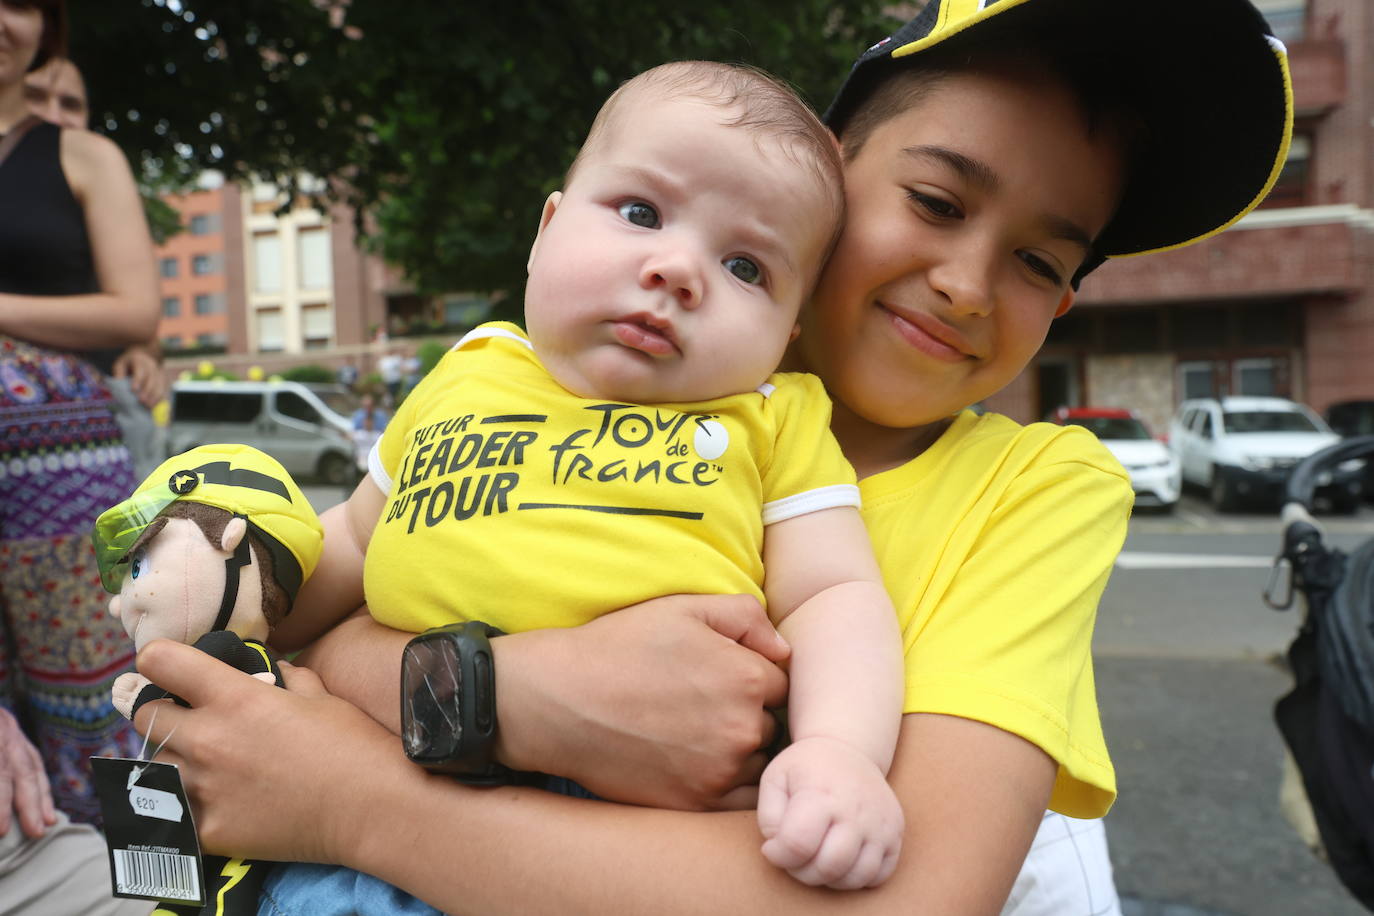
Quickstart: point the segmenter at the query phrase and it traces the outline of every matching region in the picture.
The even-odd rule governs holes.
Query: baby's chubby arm
[[[858,510],[840,506],[773,523],[765,530],[765,591],[770,616],[792,648],[789,718],[793,743],[770,764],[762,777],[758,810],[766,858],[805,883],[845,889],[880,885],[895,869],[904,822],[900,805],[885,779],[895,749],[903,699],[903,666],[900,630]]]
[[[305,646],[364,604],[363,563],[367,546],[385,503],[385,496],[370,477],[365,477],[346,501],[327,510],[320,518],[324,529],[323,552],[315,571],[303,585],[290,612],[273,631],[269,641],[280,652],[293,652]]]

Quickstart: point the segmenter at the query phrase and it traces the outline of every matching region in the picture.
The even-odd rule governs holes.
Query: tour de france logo
[[[694,494],[719,482],[725,471],[724,459],[730,446],[730,432],[717,416],[615,403],[588,405],[580,422],[557,424],[544,414],[462,415],[413,430],[383,523],[404,525],[406,533],[443,523],[518,511],[558,510],[702,520]]]

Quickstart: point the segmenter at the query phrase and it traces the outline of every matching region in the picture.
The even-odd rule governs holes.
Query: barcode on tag
[[[199,874],[194,856],[113,849],[117,892],[172,900],[200,900]]]

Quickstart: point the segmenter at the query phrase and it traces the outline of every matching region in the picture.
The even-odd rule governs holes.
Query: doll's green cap
[[[129,498],[99,515],[92,534],[102,586],[112,594],[121,591],[128,556],[150,524],[178,500],[203,503],[244,517],[272,555],[274,576],[292,603],[303,581],[312,573],[322,552],[323,530],[318,517],[302,492],[279,462],[257,449],[237,444],[201,446],[169,459],[152,472]]]
[[[1145,136],[1118,211],[1093,244],[1095,252],[1074,281],[1108,258],[1148,253],[1188,245],[1224,230],[1256,206],[1270,190],[1285,160],[1293,123],[1293,99],[1286,50],[1249,0],[1190,0],[1167,8],[1156,0],[931,0],[914,19],[861,54],[824,117],[838,135],[859,105],[889,72],[921,63],[921,55],[937,48],[977,57],[978,44],[999,38],[1056,51],[1073,66],[1102,77],[1101,84],[1129,94],[1128,105],[1142,116]]]

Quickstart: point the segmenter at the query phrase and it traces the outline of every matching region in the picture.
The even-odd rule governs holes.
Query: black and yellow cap
[[[152,521],[178,500],[207,504],[244,517],[272,555],[275,577],[292,603],[304,580],[312,573],[322,553],[323,531],[319,518],[295,482],[275,459],[252,447],[236,444],[200,446],[167,460],[152,472],[129,498],[102,513],[96,520],[92,536],[103,586],[112,593],[120,592],[127,556]]]
[[[1223,231],[1256,206],[1272,187],[1286,158],[1293,122],[1293,98],[1286,50],[1249,0],[1192,0],[1167,6],[1153,0],[931,0],[915,18],[861,54],[824,117],[838,135],[858,105],[884,76],[932,48],[972,50],[995,34],[1044,36],[1113,77],[1112,83],[1129,86],[1132,104],[1144,119],[1145,137],[1116,215],[1095,241],[1095,254],[1074,281],[1107,258],[1143,254],[1184,246]]]

